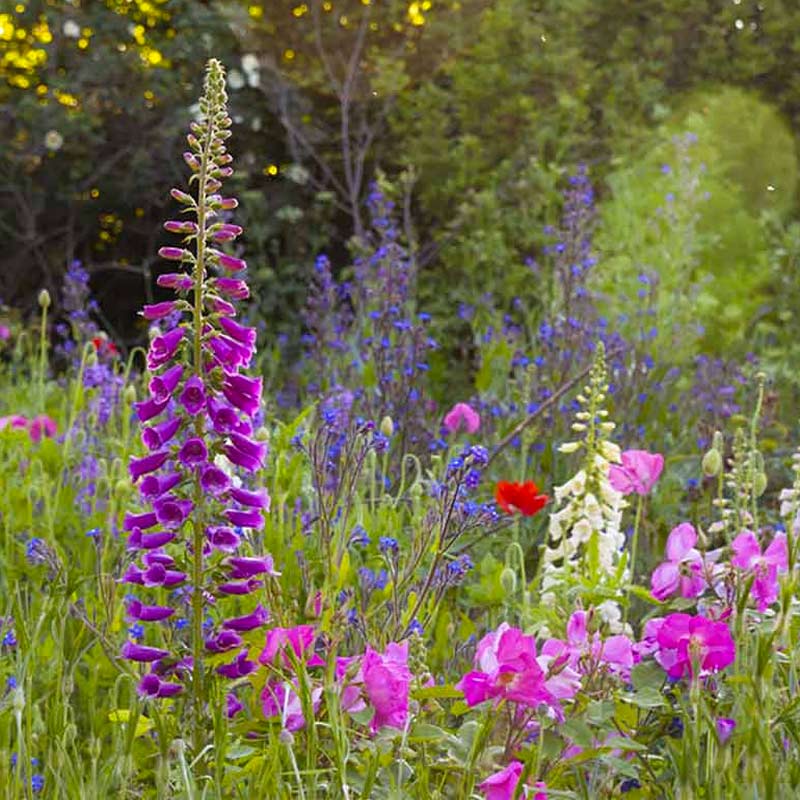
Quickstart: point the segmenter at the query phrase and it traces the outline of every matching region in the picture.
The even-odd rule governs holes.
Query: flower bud
[[[768,479],[766,473],[762,471],[756,473],[753,486],[753,490],[756,497],[760,497],[765,491],[768,484]]]
[[[380,431],[383,435],[387,437],[391,437],[394,432],[394,424],[392,418],[386,414],[381,421],[380,426]]]
[[[722,466],[722,458],[719,451],[713,447],[704,454],[701,464],[703,475],[707,477],[712,477],[716,476],[720,473]]]
[[[47,289],[43,289],[39,292],[38,299],[38,303],[40,307],[44,310],[50,307],[51,303],[51,298],[49,293]]]
[[[517,584],[517,577],[515,571],[508,567],[505,567],[500,576],[500,581],[504,591],[507,596],[511,596],[516,592]]]
[[[125,388],[123,395],[126,404],[130,405],[137,400],[137,396],[136,387],[132,384],[128,384]]]

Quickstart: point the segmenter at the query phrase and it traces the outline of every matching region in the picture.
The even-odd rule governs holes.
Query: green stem
[[[40,351],[39,378],[39,391],[40,409],[41,413],[46,413],[46,399],[45,388],[48,358],[47,327],[48,305],[43,303],[42,308],[40,338]]]
[[[638,495],[636,512],[631,544],[630,572],[629,585],[635,585],[635,571],[638,543],[639,530],[640,526],[644,502],[644,495]],[[630,595],[624,611],[623,622],[627,622],[628,615],[628,611],[630,604]]]
[[[204,537],[203,492],[198,473],[195,481],[192,580],[192,637],[193,671],[192,685],[193,693],[193,745],[196,758],[202,750],[205,695],[203,654],[203,557]],[[214,121],[209,118],[198,178],[197,235],[196,261],[194,267],[194,303],[193,314],[194,336],[193,372],[202,381],[203,289],[205,274],[206,177],[214,131]],[[198,438],[204,437],[204,414],[198,414],[195,418],[195,433]]]

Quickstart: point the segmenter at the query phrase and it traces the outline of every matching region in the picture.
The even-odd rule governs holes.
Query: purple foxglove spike
[[[198,230],[197,224],[188,220],[169,220],[164,222],[163,226],[168,232],[180,234],[195,234]]]
[[[191,500],[179,498],[172,495],[164,495],[156,500],[153,505],[156,516],[159,523],[170,529],[175,529],[180,527],[192,511],[193,505]]]
[[[147,550],[156,549],[164,546],[176,538],[176,533],[168,531],[163,531],[147,534],[142,533],[141,529],[135,528],[128,538],[127,545],[128,549],[142,549]]]
[[[231,491],[231,496],[235,501],[244,506],[261,509],[269,511],[271,499],[266,489],[251,491],[234,487]]]
[[[227,277],[218,277],[215,282],[216,290],[232,299],[239,300],[246,300],[250,295],[249,288],[244,280]]]
[[[251,557],[232,557],[227,560],[227,565],[231,567],[230,577],[236,579],[247,579],[257,575],[280,576],[279,572],[275,571],[274,566],[274,561],[271,555],[267,555],[261,558]]]
[[[206,463],[208,456],[208,450],[203,440],[198,437],[193,437],[186,440],[178,452],[178,457],[182,464],[188,467],[194,467]]]
[[[169,655],[169,651],[154,647],[139,645],[133,642],[128,641],[122,646],[121,654],[125,659],[144,663],[156,661]]]
[[[263,515],[260,509],[239,510],[237,509],[226,509],[223,513],[230,523],[235,526],[245,528],[252,528],[258,530],[264,529],[264,520]]]
[[[132,564],[127,567],[126,571],[121,579],[121,582],[139,585],[143,585],[144,581],[143,576],[143,571],[134,564]]]
[[[183,273],[169,273],[158,276],[157,281],[157,285],[163,288],[169,288],[179,292],[187,292],[193,289],[194,285],[194,281],[190,275]]]
[[[176,609],[166,606],[144,605],[139,601],[134,599],[129,602],[127,606],[127,614],[129,619],[133,620],[148,621],[162,621],[174,615]]]
[[[172,417],[157,425],[142,429],[141,436],[143,442],[146,447],[151,450],[155,450],[167,444],[176,434],[182,423],[181,417]]]
[[[264,586],[264,581],[253,578],[243,581],[229,581],[217,586],[217,592],[228,595],[246,595],[251,593]]]
[[[223,446],[223,451],[227,458],[234,464],[243,468],[250,472],[257,472],[262,466],[261,462],[257,459],[239,450],[232,445],[228,444]]]
[[[135,482],[142,476],[160,469],[169,457],[169,451],[157,451],[138,459],[131,459],[129,466],[129,472],[132,480]]]
[[[142,496],[148,499],[154,499],[168,492],[183,480],[183,475],[177,472],[173,472],[162,476],[149,475],[144,477],[140,484],[140,492]]]
[[[224,629],[237,631],[248,631],[261,627],[266,624],[269,618],[269,614],[263,606],[259,604],[253,612],[247,615],[225,620],[221,623]]]
[[[218,666],[216,670],[218,674],[231,679],[235,679],[246,676],[257,669],[257,664],[253,661],[247,658],[248,652],[246,649],[241,651],[237,657],[232,662]]]
[[[168,369],[161,375],[153,377],[149,384],[149,390],[153,399],[158,403],[162,403],[170,398],[178,385],[182,377],[184,369],[183,365],[177,364]]]
[[[241,537],[230,528],[222,526],[215,526],[207,528],[207,538],[212,547],[223,552],[234,553],[241,543]]]
[[[145,512],[140,514],[127,513],[124,518],[123,527],[124,531],[132,531],[137,528],[146,529],[154,527],[158,522],[155,512]]]
[[[205,390],[202,380],[198,376],[193,376],[186,381],[180,397],[180,402],[189,414],[193,416],[197,415],[204,407],[206,401]]]
[[[213,465],[209,465],[202,470],[200,481],[203,491],[215,497],[220,497],[230,488],[230,480],[225,472],[221,469]]]
[[[190,195],[176,188],[172,188],[170,191],[170,195],[178,202],[185,205],[196,205],[194,198]]]
[[[256,340],[256,329],[241,325],[233,320],[224,317],[219,320],[220,326],[228,336],[250,349],[254,347]]]
[[[173,558],[166,553],[158,551],[150,552],[143,555],[142,558],[143,563],[148,566],[159,564],[165,567],[169,567],[173,566],[175,562]]]
[[[238,647],[243,643],[242,637],[237,633],[231,630],[223,630],[215,636],[205,640],[205,648],[211,652],[218,653],[225,652]]]
[[[137,402],[133,404],[138,418],[140,422],[146,422],[162,413],[166,408],[169,402],[158,403],[151,399],[147,399],[149,400]]]
[[[167,260],[178,261],[189,261],[194,259],[191,252],[183,248],[168,246],[162,247],[158,250],[158,255]]]
[[[162,335],[155,337],[152,341],[147,356],[147,364],[148,368],[151,372],[155,371],[165,364],[173,358],[185,334],[185,328],[177,328]]]
[[[226,696],[226,716],[229,720],[232,719],[244,709],[243,705],[233,693],[228,693]]]
[[[211,311],[216,314],[230,317],[235,316],[237,312],[235,307],[229,302],[217,297],[209,297],[206,302]]]
[[[176,309],[178,305],[177,301],[166,301],[154,304],[145,304],[141,313],[145,320],[154,321],[163,319],[173,313]]]

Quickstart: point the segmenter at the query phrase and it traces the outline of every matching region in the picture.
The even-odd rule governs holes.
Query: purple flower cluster
[[[269,615],[260,603],[251,603],[248,611],[221,620],[217,630],[203,630],[208,607],[222,598],[243,598],[263,587],[265,577],[275,574],[271,557],[257,558],[238,555],[248,531],[262,529],[270,500],[265,490],[246,490],[234,473],[237,468],[252,475],[263,467],[268,446],[254,436],[253,419],[261,405],[262,380],[244,375],[254,356],[256,331],[236,322],[234,301],[248,298],[244,261],[217,248],[220,243],[233,241],[242,231],[236,224],[218,222],[219,212],[237,207],[237,200],[219,194],[222,180],[233,172],[225,145],[231,123],[225,108],[224,78],[220,64],[210,62],[199,122],[192,123],[185,160],[199,186],[197,199],[175,188],[170,194],[198,221],[175,220],[164,223],[167,231],[183,236],[182,247],[162,247],[161,257],[189,265],[191,271],[162,274],[158,286],[174,290],[177,299],[143,307],[143,317],[154,322],[180,311],[192,313],[176,327],[153,337],[146,357],[150,375],[149,398],[135,404],[146,454],[129,462],[130,474],[149,510],[127,514],[124,524],[134,561],[129,565],[122,581],[139,588],[149,598],[130,597],[127,608],[128,618],[138,623],[170,624],[178,614],[175,597],[192,601],[192,649],[190,658],[176,628],[168,639],[172,649],[128,641],[121,652],[125,658],[154,666],[140,681],[139,692],[150,697],[168,697],[182,690],[180,679],[192,664],[194,690],[202,679],[201,655],[231,651],[234,660],[216,667],[220,675],[239,678],[250,670],[241,634],[264,625]]]
[[[321,256],[317,260],[304,319],[307,331],[303,338],[307,362],[318,366],[308,388],[315,393],[349,389],[353,394],[353,406],[355,414],[375,421],[389,415],[406,444],[425,447],[430,436],[427,418],[429,409],[424,390],[425,377],[429,369],[429,352],[438,346],[429,331],[430,316],[417,311],[415,300],[416,267],[413,257],[403,245],[394,217],[394,203],[373,183],[367,201],[371,219],[371,228],[353,265],[355,280],[351,283],[335,283],[328,258]],[[327,384],[320,383],[324,374]]]

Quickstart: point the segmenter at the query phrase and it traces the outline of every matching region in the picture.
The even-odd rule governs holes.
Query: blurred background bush
[[[449,375],[448,392],[490,389],[489,364],[503,380],[499,357],[542,347],[541,324],[570,319],[568,273],[578,267],[559,258],[552,232],[564,215],[570,175],[587,174],[592,207],[591,258],[581,270],[581,290],[593,299],[595,320],[629,340],[650,341],[648,358],[668,351],[671,363],[690,364],[697,353],[740,360],[752,349],[793,388],[799,335],[796,269],[798,254],[796,131],[800,122],[800,5],[792,0],[495,0],[312,0],[308,2],[205,0],[5,0],[0,15],[0,219],[6,245],[0,254],[0,299],[17,314],[31,314],[40,287],[60,299],[63,273],[77,259],[89,273],[99,321],[125,348],[142,342],[147,334],[134,313],[152,295],[170,187],[181,180],[176,157],[207,56],[226,63],[235,128],[236,190],[242,201],[246,250],[256,289],[254,315],[263,327],[267,353],[300,353],[316,257],[326,254],[335,278],[346,281],[359,271],[353,264],[375,238],[367,202],[374,181],[392,205],[393,222],[414,276],[414,307],[432,314],[431,333],[441,346],[429,357],[432,375]],[[643,328],[644,305],[653,323]]]

